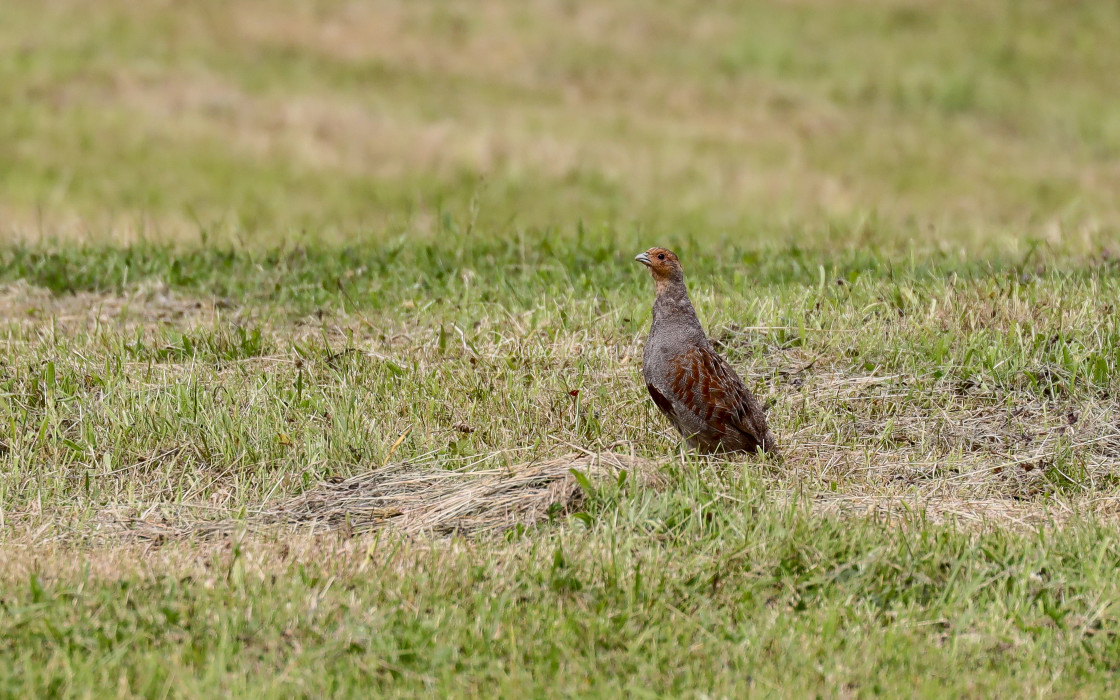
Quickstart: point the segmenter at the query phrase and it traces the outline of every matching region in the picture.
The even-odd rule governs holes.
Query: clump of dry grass
[[[345,479],[325,482],[298,497],[268,505],[245,520],[233,520],[169,523],[139,518],[116,521],[103,531],[124,537],[155,540],[221,536],[242,528],[257,529],[276,526],[298,527],[302,531],[340,530],[352,535],[364,533],[388,526],[405,534],[456,535],[482,535],[500,533],[519,526],[527,528],[555,516],[576,512],[586,496],[581,480],[594,484],[616,479],[623,470],[647,486],[656,487],[660,482],[651,460],[612,452],[598,453],[572,453],[541,462],[479,471],[448,471],[433,463],[396,463]]]

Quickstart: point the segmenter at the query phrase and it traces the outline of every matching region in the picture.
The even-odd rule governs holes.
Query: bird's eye
[[[665,255],[662,253],[661,253],[657,255],[657,257],[659,260],[663,260],[665,259]]]

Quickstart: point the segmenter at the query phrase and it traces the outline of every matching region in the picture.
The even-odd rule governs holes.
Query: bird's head
[[[635,257],[636,261],[641,263],[647,267],[656,282],[659,290],[666,284],[674,282],[684,282],[683,270],[677,256],[670,250],[659,247],[653,247]]]

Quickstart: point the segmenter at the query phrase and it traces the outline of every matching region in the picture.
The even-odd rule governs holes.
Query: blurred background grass
[[[57,237],[110,242],[230,240],[267,245],[293,240],[325,244],[401,236],[439,237],[449,217],[482,237],[574,232],[580,224],[626,239],[695,236],[753,247],[796,244],[823,250],[868,246],[990,253],[1044,243],[1077,253],[1098,251],[1116,240],[1120,213],[1120,119],[1116,90],[1120,61],[1120,3],[1032,0],[954,1],[897,0],[750,2],[519,0],[444,1],[222,0],[6,0],[0,7],[0,235],[11,241]]]

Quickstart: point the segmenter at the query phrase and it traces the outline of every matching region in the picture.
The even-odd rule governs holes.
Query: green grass
[[[748,478],[692,475],[676,478],[674,494],[608,493],[594,500],[592,526],[560,526],[509,544],[422,548],[390,539],[360,545],[330,536],[277,556],[277,542],[234,545],[231,549],[148,556],[149,563],[113,562],[112,574],[92,573],[80,562],[65,563],[63,575],[11,570],[4,600],[5,664],[0,674],[9,692],[82,694],[91,688],[129,688],[138,694],[313,696],[336,693],[494,695],[741,695],[750,691],[779,695],[1004,696],[1107,694],[1117,661],[1114,560],[1118,554],[1115,528],[1084,524],[1045,536],[1013,536],[1001,531],[972,535],[923,525],[901,530],[873,520],[837,521],[813,517],[803,508],[778,506]]]
[[[1113,106],[1120,16],[1110,3],[660,3],[346,3],[325,1],[141,3],[16,0],[0,13],[0,307],[0,697],[433,695],[473,696],[1094,697],[1109,693],[1119,657],[1120,591],[1117,587],[1120,323],[1119,119]],[[576,450],[635,452],[660,478],[593,484],[576,518],[559,515],[499,538],[414,538],[277,528],[223,538],[136,542],[118,527],[137,520],[171,526],[250,520],[259,508],[400,459],[467,469],[506,468]],[[654,290],[632,255],[656,243],[679,252],[704,328],[769,408],[784,459],[720,462],[685,454],[644,393],[639,364]]]

